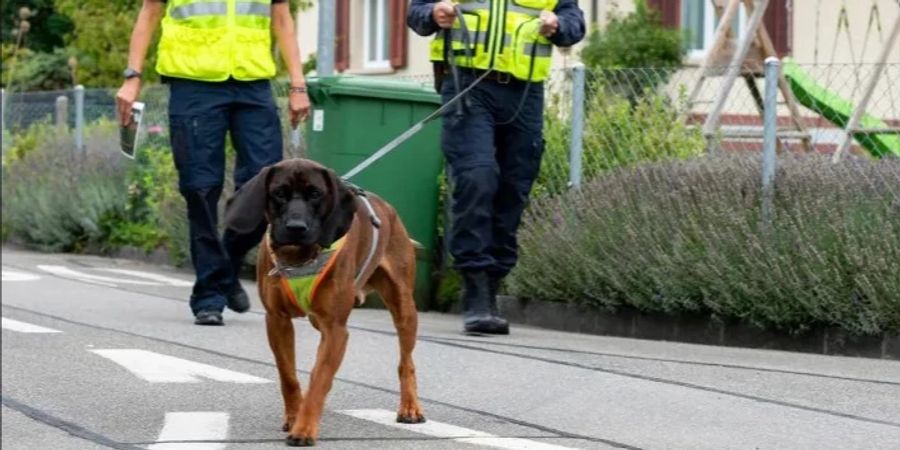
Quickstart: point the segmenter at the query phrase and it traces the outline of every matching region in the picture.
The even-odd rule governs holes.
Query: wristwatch
[[[129,79],[139,77],[141,76],[141,73],[131,68],[126,68],[123,73],[123,75],[125,79]]]

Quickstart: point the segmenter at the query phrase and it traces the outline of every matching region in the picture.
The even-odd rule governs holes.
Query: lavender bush
[[[587,304],[613,310],[622,307],[673,314],[709,314],[725,319],[736,319],[762,327],[800,332],[817,325],[838,326],[857,334],[900,331],[900,160],[849,160],[834,166],[822,155],[783,156],[780,160],[774,199],[775,214],[769,227],[761,226],[760,161],[756,155],[729,155],[716,157],[654,163],[615,170],[584,185],[581,191],[535,200],[521,229],[522,259],[507,285],[511,293],[526,298]]]

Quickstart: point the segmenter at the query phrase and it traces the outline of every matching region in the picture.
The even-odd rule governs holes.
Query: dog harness
[[[344,248],[345,236],[334,242],[330,247],[323,249],[312,259],[300,265],[284,265],[279,262],[271,245],[270,232],[266,232],[265,241],[273,267],[267,275],[272,276],[278,276],[283,293],[302,310],[303,316],[308,315],[319,285],[326,275],[332,271],[336,257]],[[354,280],[354,287],[358,293],[363,287],[363,277],[373,260],[378,246],[381,223],[370,201],[362,190],[354,186],[350,186],[357,198],[361,200],[367,210],[372,227],[372,236],[370,248],[366,258],[358,270]]]

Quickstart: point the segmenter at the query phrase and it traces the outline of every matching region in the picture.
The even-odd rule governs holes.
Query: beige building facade
[[[801,63],[840,64],[875,62],[893,23],[900,15],[900,6],[896,0],[771,0],[771,8],[778,9],[780,17],[769,24],[781,24],[780,30],[770,30],[773,35],[779,34],[788,47],[785,53]],[[427,76],[431,74],[431,65],[427,58],[430,38],[420,37],[407,28],[391,27],[388,18],[397,3],[390,0],[343,0],[345,31],[341,34],[346,40],[343,73],[404,76]],[[711,0],[649,0],[665,10],[667,25],[689,30],[692,38],[685,64],[699,64],[712,40],[715,22]],[[608,13],[615,8],[626,13],[634,9],[634,0],[578,0],[591,29],[602,28]],[[304,58],[315,52],[317,45],[318,9],[314,6],[298,15],[298,37]],[[397,38],[391,33],[405,33],[403,64],[390,64],[390,41]],[[579,45],[569,51],[555,51],[555,67],[562,68],[577,62]],[[900,63],[900,41],[890,53],[889,62]],[[866,37],[870,19],[880,19],[881,31],[876,20],[872,20],[867,42]],[[846,27],[841,26],[842,11],[846,12]],[[740,16],[744,20],[747,16],[742,9]]]

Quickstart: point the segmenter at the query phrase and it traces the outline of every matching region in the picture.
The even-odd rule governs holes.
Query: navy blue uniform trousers
[[[449,247],[456,269],[466,271],[485,270],[499,277],[506,276],[516,264],[518,253],[516,234],[533,184],[538,174],[544,147],[543,134],[543,103],[544,89],[542,83],[529,83],[513,80],[505,84],[487,78],[467,93],[466,107],[462,116],[457,116],[456,108],[451,108],[443,116],[442,148],[448,164],[452,193]],[[446,77],[440,89],[445,103],[457,93],[451,77]],[[474,82],[474,76],[467,70],[461,68],[462,87]]]
[[[173,156],[179,177],[179,189],[186,202],[189,225],[191,260],[196,273],[196,279],[190,301],[193,313],[203,310],[224,311],[227,295],[239,287],[237,276],[246,253],[259,243],[265,231],[264,225],[250,235],[238,235],[229,230],[220,236],[218,225],[218,204],[224,185],[226,133],[230,133],[237,155],[234,176],[235,190],[255,175],[264,167],[282,160],[283,150],[281,127],[269,80],[247,81],[203,82],[170,78],[165,80],[170,87],[169,115]]]

